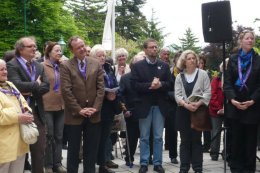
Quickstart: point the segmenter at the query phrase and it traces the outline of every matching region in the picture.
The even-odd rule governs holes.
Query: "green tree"
[[[159,27],[160,21],[159,23],[157,18],[155,18],[155,12],[152,8],[152,14],[151,19],[152,20],[148,21],[148,25],[147,36],[148,37],[152,38],[158,41],[159,46],[162,47],[164,44],[164,37],[165,37],[169,34],[163,34],[163,31],[164,27]]]
[[[24,4],[20,1],[15,1],[7,0],[0,3],[0,32],[0,57],[2,57],[3,53],[8,50],[13,49],[13,46],[16,40],[24,34],[23,14],[23,10]]]
[[[143,49],[141,49],[139,48],[138,43],[132,40],[127,40],[123,38],[123,37],[118,34],[116,34],[116,48],[124,48],[128,51],[129,55],[127,61],[128,62],[139,52]]]
[[[141,36],[145,35],[145,33],[147,29],[147,22],[146,18],[139,9],[144,5],[146,1],[144,0],[117,0],[116,6],[115,8],[116,14],[115,29],[117,33],[127,40],[131,39],[131,40],[135,41],[139,39]]]
[[[66,6],[69,10],[71,10],[74,17],[77,22],[82,24],[80,26],[81,30],[84,30],[84,35],[87,40],[88,44],[92,45],[96,44],[100,44],[102,40],[102,37],[104,24],[106,12],[106,0],[71,0],[67,1]]]
[[[0,10],[0,24],[1,28],[0,37],[0,55],[7,50],[12,48],[16,40],[25,35],[32,35],[36,37],[38,46],[41,48],[45,41],[49,40],[54,41],[58,41],[62,35],[66,39],[72,35],[82,35],[82,31],[78,28],[78,24],[76,24],[72,15],[68,11],[63,9],[64,0],[51,0],[47,1],[43,0],[26,1],[16,0],[6,0],[0,3],[0,8],[4,10]],[[26,11],[26,25],[24,25],[25,18],[24,17],[24,11]],[[26,26],[26,31],[24,34],[24,26]]]
[[[180,51],[189,50],[187,49],[195,51],[196,53],[200,53],[201,51],[201,47],[196,46],[196,45],[199,41],[199,40],[192,32],[191,28],[187,28],[184,34],[184,37],[183,38],[179,38],[181,45],[173,44],[169,46],[169,47],[175,51]]]

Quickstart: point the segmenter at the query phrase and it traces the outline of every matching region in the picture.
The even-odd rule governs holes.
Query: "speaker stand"
[[[224,163],[224,173],[226,173],[226,164],[227,166],[226,162],[228,161],[226,161],[227,157],[226,159],[227,154],[226,151],[227,153],[226,149],[227,151],[226,146],[227,146],[226,141],[226,135],[227,127],[224,126],[223,128],[224,130],[224,155],[225,156]],[[223,73],[222,75],[224,76],[226,71],[226,66],[225,55],[226,57],[225,52],[226,54],[225,47],[225,41],[223,41],[222,44],[222,48],[223,56],[222,60],[223,64],[223,70],[222,74]],[[223,108],[224,110],[224,119],[226,116],[227,110],[225,109],[226,107],[226,96],[223,90],[224,100]],[[223,81],[222,81],[223,83],[225,82]]]

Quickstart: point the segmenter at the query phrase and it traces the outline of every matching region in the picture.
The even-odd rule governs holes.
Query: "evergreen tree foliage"
[[[159,27],[160,21],[159,23],[157,18],[155,18],[155,14],[156,14],[154,10],[152,8],[152,14],[150,22],[149,20],[148,23],[147,37],[155,39],[158,43],[158,44],[161,48],[164,44],[164,37],[165,37],[169,34],[163,34],[163,31],[164,27]]]
[[[187,28],[184,34],[184,37],[183,38],[179,38],[181,45],[174,44],[170,45],[170,48],[177,52],[178,51],[191,50],[195,51],[196,53],[200,53],[201,51],[201,47],[196,46],[196,45],[199,41],[199,40],[192,32],[191,28]]]
[[[96,44],[100,44],[102,41],[103,29],[105,20],[106,12],[106,0],[69,0],[71,1],[67,1],[66,6],[67,6],[69,10],[71,10],[74,17],[77,22],[81,24],[80,26],[81,30],[84,30],[84,35],[87,40],[88,44],[92,46]]]
[[[115,25],[116,25],[115,29],[117,33],[127,40],[131,39],[131,40],[135,41],[137,40],[145,34],[147,30],[147,22],[146,18],[139,9],[144,5],[146,1],[144,0],[117,0],[116,7],[116,21]]]

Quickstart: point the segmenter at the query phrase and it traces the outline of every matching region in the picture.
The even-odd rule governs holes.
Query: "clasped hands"
[[[155,77],[154,78],[152,82],[150,87],[148,88],[151,89],[157,89],[161,87],[161,83],[159,78]]]
[[[26,124],[30,123],[34,121],[34,118],[32,114],[28,112],[24,112],[26,113],[22,113],[18,115],[18,122],[22,124]]]
[[[90,117],[96,112],[98,111],[94,108],[88,107],[85,108],[81,109],[79,113],[81,115],[85,117]]]
[[[183,107],[187,109],[191,112],[195,112],[199,107],[200,106],[204,103],[201,101],[197,101],[199,102],[191,102],[187,103],[185,102],[183,103]]]
[[[234,99],[231,99],[231,103],[238,109],[242,110],[246,110],[246,109],[254,104],[254,101],[252,100],[247,101],[243,102],[239,102]]]

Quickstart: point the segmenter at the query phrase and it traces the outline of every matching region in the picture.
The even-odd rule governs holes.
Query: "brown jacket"
[[[60,87],[59,88],[58,92],[56,92],[53,90],[55,83],[55,77],[54,68],[50,61],[49,60],[45,60],[42,64],[43,64],[45,73],[48,78],[50,85],[50,87],[49,92],[45,93],[43,96],[43,100],[44,110],[47,111],[56,111],[63,110],[64,108],[64,102],[61,94]]]
[[[79,114],[80,110],[86,107],[92,107],[97,109],[98,111],[89,118],[92,123],[96,123],[100,122],[100,112],[103,100],[104,94],[104,80],[103,71],[97,60],[90,58],[86,58],[87,65],[86,66],[86,80],[80,73],[78,66],[77,58],[73,58],[61,64],[60,72],[61,84],[61,90],[65,105],[65,124],[73,125],[77,125],[81,124],[84,119],[84,117]]]

